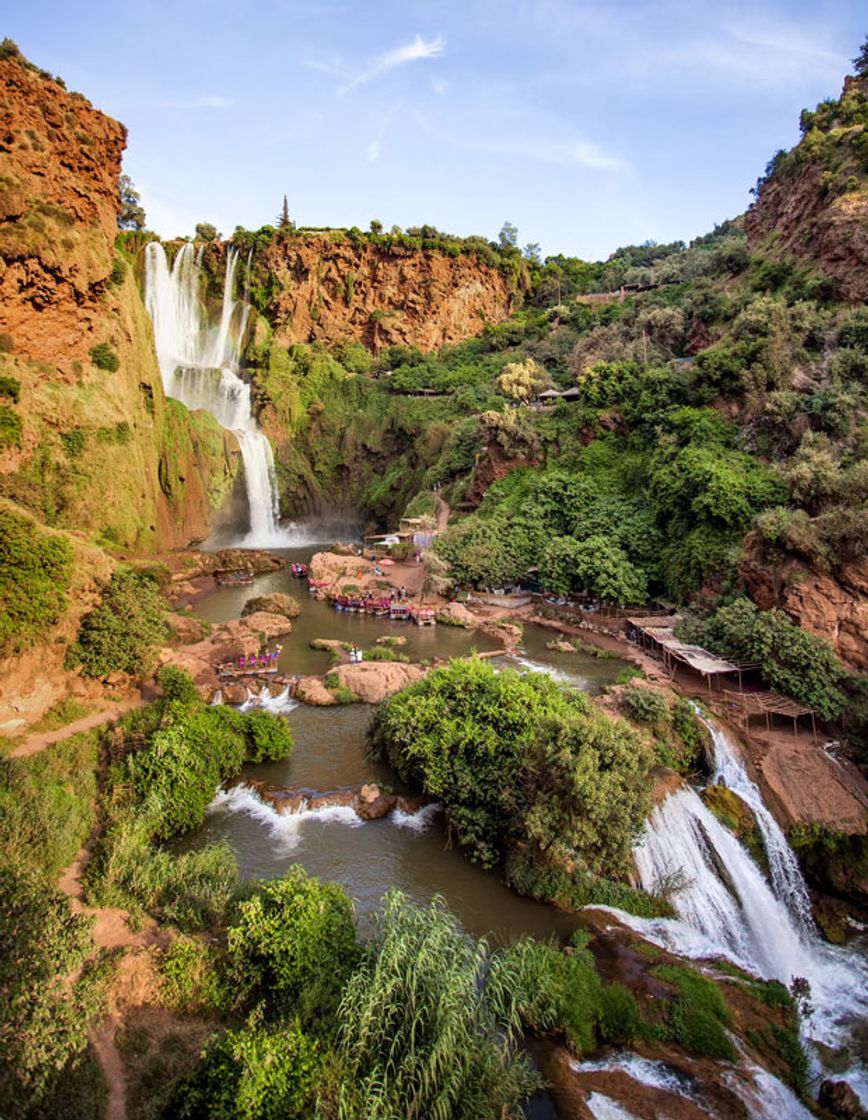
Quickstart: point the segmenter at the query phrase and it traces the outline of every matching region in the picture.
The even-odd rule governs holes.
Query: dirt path
[[[117,719],[127,712],[144,706],[153,697],[140,693],[128,699],[117,702],[102,710],[91,714],[55,730],[28,735],[10,752],[7,757],[16,758],[28,757],[78,733],[87,731]]]
[[[451,510],[449,506],[442,497],[437,494],[434,496],[439,504],[437,532],[442,532],[446,530]]]

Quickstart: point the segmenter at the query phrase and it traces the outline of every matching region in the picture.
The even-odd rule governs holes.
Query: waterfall
[[[190,242],[181,247],[170,270],[162,244],[151,241],[145,248],[145,304],[153,322],[156,349],[165,393],[191,409],[208,411],[222,427],[233,431],[238,440],[243,462],[250,521],[249,532],[241,543],[252,547],[285,543],[278,527],[279,506],[273,453],[253,414],[249,385],[238,375],[240,347],[249,317],[249,303],[235,300],[233,294],[239,252],[232,246],[227,250],[220,320],[216,328],[210,326],[200,299],[201,257]]]
[[[654,809],[634,856],[643,888],[653,891],[679,877],[682,881],[673,898],[677,919],[641,919],[618,911],[618,916],[644,936],[678,954],[693,958],[726,957],[753,973],[788,984],[797,976],[810,981],[814,1016],[802,1026],[809,1039],[837,1047],[847,1042],[848,1028],[868,1013],[868,962],[855,951],[823,942],[811,923],[807,889],[796,858],[725,733],[709,721],[714,741],[716,774],[755,810],[769,858],[771,884],[767,881],[744,847],[709,811],[693,789],[684,788],[672,794]],[[861,1070],[848,1075],[862,1092]]]

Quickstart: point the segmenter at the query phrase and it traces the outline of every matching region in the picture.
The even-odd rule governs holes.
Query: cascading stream
[[[850,1026],[868,1013],[868,963],[854,951],[825,944],[814,931],[807,889],[795,856],[725,733],[709,720],[715,748],[715,778],[724,782],[754,810],[769,858],[770,884],[737,839],[711,814],[694,790],[685,787],[665,799],[651,814],[643,840],[633,852],[643,888],[652,891],[680,879],[681,884],[672,897],[678,918],[645,920],[617,912],[625,922],[651,940],[681,955],[696,958],[723,956],[766,979],[776,978],[789,985],[796,976],[810,981],[814,1015],[804,1026],[807,1037],[833,1047],[846,1043]],[[854,1070],[847,1076],[858,1090],[865,1091],[861,1071]]]
[[[181,247],[170,270],[162,244],[152,241],[145,247],[145,303],[153,322],[156,347],[165,393],[191,409],[208,411],[222,427],[236,433],[243,461],[250,520],[249,532],[241,543],[252,547],[285,544],[278,525],[279,507],[276,477],[272,449],[253,416],[249,385],[238,375],[240,346],[249,317],[249,303],[235,300],[233,294],[239,252],[233,247],[228,248],[220,320],[216,328],[210,326],[200,298],[201,280],[200,261],[191,242]]]

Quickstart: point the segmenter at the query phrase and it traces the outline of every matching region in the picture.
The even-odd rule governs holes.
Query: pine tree
[[[868,77],[868,37],[866,37],[857,56],[853,61],[855,69],[856,75],[862,78]]]
[[[287,196],[284,194],[282,208],[277,220],[277,227],[283,229],[292,227],[293,223],[290,218],[289,214]]]

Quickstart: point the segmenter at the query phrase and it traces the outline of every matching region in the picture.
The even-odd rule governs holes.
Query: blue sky
[[[868,30],[864,1],[767,3],[540,0],[390,0],[358,2],[299,0],[194,0],[75,3],[34,0],[6,7],[4,29],[36,63],[57,73],[130,128],[125,167],[140,188],[151,226],[164,236],[191,233],[196,220],[211,220],[227,235],[237,223],[252,228],[274,220],[285,192],[293,218],[305,225],[431,224],[451,232],[496,237],[505,218],[517,225],[521,242],[541,242],[544,251],[599,259],[624,243],[692,237],[746,208],[749,189],[775,150],[795,143],[799,110],[839,91],[843,75]]]

